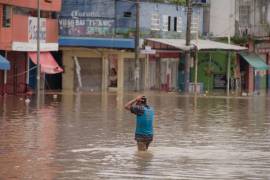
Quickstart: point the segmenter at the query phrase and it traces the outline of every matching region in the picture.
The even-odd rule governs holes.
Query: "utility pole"
[[[186,0],[187,10],[187,21],[186,38],[186,46],[190,46],[191,36],[191,27],[192,13],[192,9],[191,0]],[[190,50],[187,50],[185,53],[185,67],[184,88],[184,92],[187,93],[189,92],[189,87],[190,71]]]
[[[37,75],[36,77],[37,81],[36,88],[37,94],[39,97],[40,93],[40,0],[37,0],[37,17],[38,15],[37,20]]]
[[[229,50],[228,55],[227,70],[227,81],[226,88],[227,96],[230,96],[230,81],[231,77],[230,79],[231,71],[231,53]],[[228,44],[231,44],[231,21],[233,16],[232,7],[232,0],[230,0],[230,10],[231,8],[229,16],[228,21],[229,19],[229,21],[228,25],[229,23],[228,41]]]
[[[135,70],[134,74],[135,80],[135,90],[138,91],[139,91],[140,87],[140,63],[139,56],[140,50],[139,46],[140,36],[140,1],[138,0],[136,0],[136,26],[135,43]]]
[[[231,70],[230,72],[231,68],[231,52],[228,52],[228,56],[227,69],[227,81],[226,88],[227,96],[230,96],[230,80]],[[229,34],[228,37],[228,44],[231,44],[231,38]]]

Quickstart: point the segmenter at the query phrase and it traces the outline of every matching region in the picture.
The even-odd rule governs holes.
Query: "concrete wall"
[[[37,5],[37,0],[0,0],[0,4],[4,4],[13,5],[21,7],[36,9]],[[61,0],[52,0],[51,2],[47,2],[44,0],[40,0],[40,8],[41,10],[52,11],[60,11],[61,9]]]
[[[235,23],[234,19],[235,11],[235,0],[210,0],[210,34],[211,34],[215,37],[227,37],[229,33],[232,37],[235,33]]]
[[[64,71],[62,77],[62,89],[65,90],[69,90],[73,91],[74,87],[74,65],[73,54],[72,50],[66,50],[64,51],[63,52],[63,61]]]
[[[1,26],[0,29],[0,49],[5,50],[13,50],[12,45],[13,42],[27,43],[31,43],[37,38],[30,36],[30,35],[34,33],[33,29],[29,28],[34,26],[29,25],[30,19],[32,23],[34,21],[30,12],[23,14],[23,15],[15,13],[14,8],[10,13],[10,17],[11,17],[10,21],[10,26],[8,27]],[[43,33],[40,34],[42,34],[40,38],[45,42],[43,43],[58,43],[58,20],[49,18],[44,18],[42,22],[46,21],[45,22],[46,24],[41,28]],[[3,15],[3,4],[0,4],[0,17],[4,16]],[[24,51],[23,47],[20,51]],[[27,10],[26,8],[23,10]]]

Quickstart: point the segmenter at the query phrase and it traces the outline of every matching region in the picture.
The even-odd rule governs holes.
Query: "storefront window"
[[[9,6],[4,5],[3,8],[3,15],[2,24],[3,22],[2,26],[5,27],[10,27],[11,25],[11,7]]]

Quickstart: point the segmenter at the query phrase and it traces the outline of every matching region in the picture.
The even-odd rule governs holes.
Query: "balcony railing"
[[[263,37],[270,36],[270,26],[267,24],[263,24],[261,25],[245,26],[240,26],[239,29],[240,35],[243,36],[249,35],[257,37]]]
[[[264,24],[262,25],[258,25],[254,26],[251,28],[252,30],[253,35],[258,37],[262,37],[269,36],[270,34],[270,26],[268,24]]]

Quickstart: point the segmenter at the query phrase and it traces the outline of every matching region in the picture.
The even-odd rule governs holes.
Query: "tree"
[[[186,5],[186,0],[170,0],[171,3],[178,5]]]

